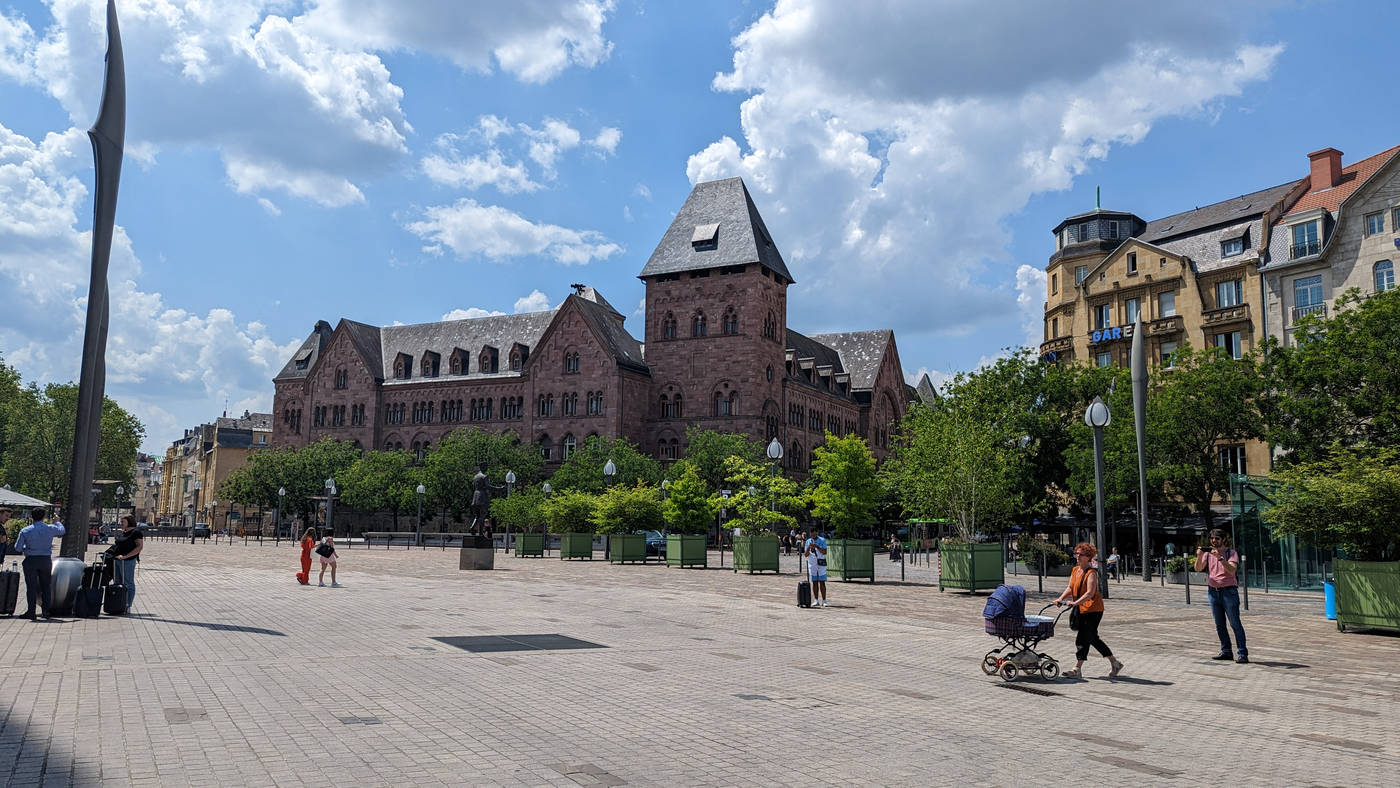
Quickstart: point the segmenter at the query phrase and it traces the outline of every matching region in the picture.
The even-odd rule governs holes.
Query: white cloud
[[[504,315],[505,313],[500,311],[488,310],[475,307],[471,307],[466,309],[457,308],[443,315],[441,321],[451,321]]]
[[[479,155],[462,156],[451,142],[452,135],[444,135],[438,139],[445,153],[429,155],[423,159],[422,166],[424,173],[435,182],[450,186],[475,190],[486,185],[492,185],[502,192],[508,194],[536,191],[541,185],[531,180],[524,164],[519,161],[507,163],[499,150],[490,149]]]
[[[464,260],[479,257],[498,262],[524,256],[544,256],[566,265],[583,264],[609,257],[620,252],[623,248],[595,231],[571,229],[549,224],[537,224],[501,206],[484,206],[464,197],[451,205],[432,206],[423,211],[423,218],[405,225],[406,229],[428,242],[424,250],[439,255],[446,246]]]
[[[282,212],[280,208],[274,203],[272,201],[265,198],[259,198],[258,203],[266,212],[273,216],[280,216]]]
[[[613,155],[622,137],[622,130],[612,127],[603,127],[593,139],[588,142],[589,146],[595,149],[602,155]]]
[[[561,153],[578,146],[581,139],[580,133],[565,122],[546,117],[542,128],[537,129],[525,124],[519,124],[518,128],[529,140],[527,148],[529,157],[541,168],[546,178],[552,179],[556,177],[556,162]]]
[[[634,189],[634,193],[639,196],[648,201],[652,201],[652,194],[649,188],[644,183],[639,183]]]
[[[549,299],[544,293],[536,289],[529,294],[516,300],[514,304],[514,312],[518,314],[522,313],[546,311],[550,309]]]
[[[631,211],[630,206],[624,204],[623,209],[623,217],[624,221],[631,223],[634,219],[633,215]]]
[[[1016,270],[1017,305],[1021,316],[1025,345],[1038,348],[1044,337],[1044,311],[1047,276],[1043,269],[1022,264]]]
[[[1005,221],[1037,193],[1068,188],[1075,177],[1117,145],[1138,143],[1163,118],[1204,113],[1268,76],[1281,48],[1238,41],[1245,12],[1226,3],[1203,9],[1138,0],[1065,29],[1061,8],[1053,4],[908,0],[875,4],[857,13],[839,0],[778,0],[776,6],[736,37],[732,71],[716,76],[714,88],[749,93],[741,107],[742,142],[725,136],[690,157],[686,172],[692,182],[736,175],[744,177],[798,282],[790,322],[834,329],[889,326],[907,337],[949,338],[997,328],[1035,284],[1009,258]],[[833,309],[852,316],[853,326],[828,326]],[[1030,308],[1023,299],[1020,323],[1030,339]],[[904,347],[906,361],[922,361],[911,347]]]

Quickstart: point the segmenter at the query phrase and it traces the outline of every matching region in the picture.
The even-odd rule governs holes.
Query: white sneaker
[[[320,582],[317,584],[321,587],[325,587],[325,583],[324,582]]]
[[[824,608],[828,607],[828,602],[824,598],[821,602],[821,606]]]
[[[342,587],[338,582],[333,581],[332,586],[337,588]]]

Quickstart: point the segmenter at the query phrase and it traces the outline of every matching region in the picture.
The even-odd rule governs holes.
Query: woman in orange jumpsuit
[[[305,532],[300,544],[301,550],[301,571],[296,576],[299,583],[306,586],[309,582],[309,573],[312,561],[311,556],[312,551],[315,545],[314,528],[308,528]]]

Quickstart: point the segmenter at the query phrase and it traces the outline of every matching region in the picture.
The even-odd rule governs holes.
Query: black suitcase
[[[128,591],[118,577],[113,583],[102,588],[103,610],[107,615],[123,615],[127,613],[128,599]]]
[[[20,580],[20,573],[11,569],[0,570],[0,615],[13,616],[17,605]]]
[[[90,618],[95,618],[99,617],[103,603],[103,583],[104,562],[100,557],[93,564],[84,568],[82,580],[75,599],[74,610],[75,617]]]
[[[804,580],[798,582],[798,606],[802,608],[810,608],[812,603],[811,589],[811,585],[809,581]]]

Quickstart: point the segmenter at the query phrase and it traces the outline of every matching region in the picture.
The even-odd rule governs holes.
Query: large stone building
[[[158,508],[160,520],[187,524],[191,516],[201,522],[213,522],[219,529],[231,524],[235,529],[242,513],[217,506],[219,487],[230,474],[245,464],[252,453],[271,448],[272,414],[244,412],[242,417],[217,416],[216,421],[185,430],[182,437],[172,442],[164,458]]]
[[[787,328],[787,290],[794,280],[741,179],[698,183],[640,273],[646,289],[645,344],[626,332],[623,316],[593,288],[581,285],[552,311],[382,328],[342,318],[335,327],[321,320],[275,379],[273,445],[298,447],[328,436],[371,448],[424,452],[451,431],[468,425],[499,431],[511,430],[535,445],[553,468],[590,435],[627,438],[663,461],[684,457],[687,426],[780,439],[788,468],[804,474],[826,431],[864,436],[879,458],[887,452],[891,424],[901,418],[910,399],[891,330],[805,336]]]
[[[1325,311],[1338,293],[1354,285],[1367,293],[1394,287],[1393,262],[1400,247],[1400,180],[1396,176],[1399,147],[1342,168],[1340,152],[1330,148],[1309,154],[1310,174],[1300,179],[1149,222],[1127,212],[1098,209],[1066,219],[1053,229],[1057,245],[1048,262],[1042,355],[1053,359],[1127,366],[1134,321],[1141,315],[1150,363],[1169,370],[1172,352],[1183,346],[1220,347],[1238,359],[1270,335],[1286,342],[1296,320],[1312,311]],[[1264,473],[1269,467],[1269,449],[1262,442],[1222,447],[1221,460],[1233,473]]]

